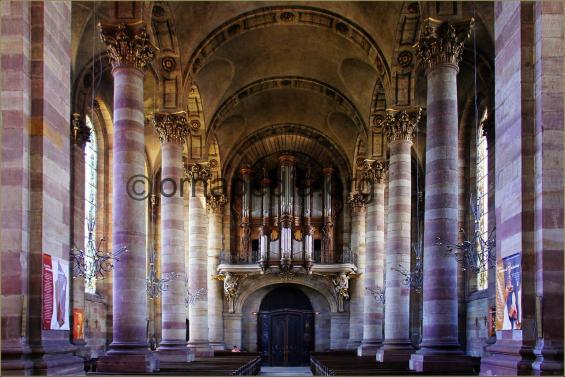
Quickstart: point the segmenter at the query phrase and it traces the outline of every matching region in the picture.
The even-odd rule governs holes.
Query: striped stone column
[[[382,348],[376,354],[377,361],[407,367],[410,356],[414,351],[410,337],[410,287],[404,284],[404,277],[396,270],[402,268],[410,271],[411,233],[411,150],[414,133],[420,119],[421,109],[411,114],[405,110],[398,111],[389,109],[384,120],[383,127],[389,143],[390,162],[389,171],[389,211],[387,220],[388,234],[386,245],[386,272],[385,295],[386,299],[385,312],[385,337]]]
[[[188,346],[193,349],[197,357],[206,357],[213,356],[213,351],[209,344],[208,299],[208,279],[212,278],[208,276],[208,219],[205,205],[207,182],[211,176],[209,164],[205,163],[199,163],[188,166],[186,173],[191,182],[191,190],[189,202],[189,264],[188,278],[189,312],[189,339]]]
[[[445,242],[456,243],[458,236],[458,127],[457,84],[458,63],[461,59],[464,41],[470,32],[470,23],[456,25],[431,19],[426,19],[417,48],[417,55],[426,69],[427,83],[427,119],[424,239],[423,335],[421,348],[411,361],[411,369],[419,371],[468,370],[467,359],[449,356],[463,355],[458,340],[457,259],[447,254],[444,247],[438,245],[437,237],[441,237]]]
[[[217,274],[217,269],[219,262],[222,245],[222,216],[224,207],[227,202],[227,198],[223,195],[209,195],[207,198],[207,207],[209,212],[208,219],[209,228],[208,237],[208,276],[210,277]],[[207,279],[208,301],[208,312],[209,338],[210,344],[213,349],[225,350],[223,320],[223,285],[220,281],[210,278]]]
[[[358,349],[358,356],[374,356],[383,341],[384,302],[378,293],[384,293],[384,256],[385,250],[384,227],[384,197],[385,181],[389,165],[383,161],[366,160],[364,166],[365,179],[371,182],[372,194],[368,202],[367,208],[365,238],[366,242],[364,275],[363,310],[363,337],[361,345]]]
[[[366,199],[362,193],[358,192],[351,195],[349,200],[352,216],[352,227],[351,252],[357,254],[357,269],[358,274],[354,280],[350,280],[350,305],[349,338],[346,349],[356,349],[360,346],[363,336],[363,303],[365,251],[365,237]]]
[[[161,277],[171,279],[167,284],[167,289],[162,292],[162,338],[158,350],[159,361],[191,361],[192,357],[190,350],[186,346],[185,281],[186,277],[184,251],[184,240],[183,203],[180,183],[184,172],[182,156],[183,146],[189,133],[186,111],[175,113],[155,113],[154,118],[154,126],[161,142],[162,158],[162,167],[160,187],[161,197]]]
[[[135,193],[149,192],[149,184],[138,183],[136,187],[128,187],[133,176],[143,177],[145,171],[143,85],[145,70],[154,56],[155,48],[151,45],[143,23],[127,25],[122,23],[114,24],[100,25],[100,35],[107,48],[110,59],[114,81],[113,152],[112,207],[112,235],[113,249],[128,247],[126,251],[115,264],[113,275],[113,340],[106,355],[99,360],[98,371],[105,372],[151,372],[158,369],[158,361],[149,349],[146,331],[147,309],[146,278],[146,227],[147,197]]]

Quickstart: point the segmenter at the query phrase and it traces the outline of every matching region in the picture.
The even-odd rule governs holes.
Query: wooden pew
[[[423,373],[412,371],[408,369],[401,369],[382,363],[377,363],[375,357],[370,356],[364,357],[359,357],[352,353],[348,352],[327,352],[323,353],[312,353],[310,359],[310,369],[314,375],[327,376],[338,376],[361,375],[375,376],[382,375],[435,375],[432,373]],[[465,375],[461,373],[452,373],[446,371],[441,374],[452,375]]]
[[[193,362],[189,363],[181,362],[160,362],[159,371],[152,373],[136,373],[136,375],[172,375],[195,376],[243,375],[258,375],[260,371],[261,358],[257,353],[246,355],[221,356],[205,358],[198,358]],[[125,373],[108,373],[92,372],[87,375],[122,375]]]

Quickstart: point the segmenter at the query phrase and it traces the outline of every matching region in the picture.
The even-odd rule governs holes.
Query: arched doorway
[[[308,364],[310,352],[314,349],[314,313],[309,299],[302,291],[290,285],[284,285],[273,290],[265,296],[261,303],[258,324],[258,349],[261,354],[264,365],[277,366],[292,366]]]

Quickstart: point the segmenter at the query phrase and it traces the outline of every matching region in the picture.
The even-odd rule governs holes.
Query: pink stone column
[[[158,350],[158,357],[160,361],[166,361],[185,362],[192,361],[192,354],[186,346],[186,315],[185,302],[186,286],[185,281],[186,277],[184,251],[184,240],[183,199],[181,195],[181,181],[184,171],[182,156],[182,150],[189,132],[188,120],[185,112],[177,113],[157,113],[154,117],[155,129],[161,142],[162,156],[162,168],[160,188],[161,192],[161,278],[169,278],[167,289],[162,292],[162,338]]]
[[[27,357],[30,351],[27,337],[29,332],[27,324],[29,316],[26,309],[29,299],[29,285],[28,272],[30,257],[29,235],[30,177],[30,105],[31,100],[30,55],[31,23],[30,2],[4,1],[0,9],[2,29],[1,72],[0,109],[3,121],[1,147],[2,156],[0,165],[1,183],[1,230],[2,234],[0,262],[2,283],[1,300],[1,375],[18,374],[31,375],[33,363]]]
[[[189,318],[189,340],[188,345],[194,352],[197,357],[209,357],[214,355],[209,342],[208,313],[208,279],[212,278],[208,274],[208,220],[205,201],[206,183],[210,177],[210,168],[207,163],[198,163],[190,166],[186,172],[191,182],[191,190],[189,202],[189,253],[188,270],[189,280],[188,288],[190,295]]]
[[[563,236],[564,220],[564,166],[563,162],[564,114],[563,105],[564,91],[564,49],[563,45],[564,29],[563,21],[564,11],[563,3],[536,2],[534,10],[535,19],[536,71],[535,96],[536,100],[535,157],[536,184],[535,191],[535,232],[536,274],[536,296],[542,310],[541,329],[537,329],[536,359],[533,365],[534,374],[563,374],[564,368],[564,310],[563,305],[554,304],[562,301],[564,294],[563,286],[564,274],[563,268],[564,248]],[[555,86],[549,83],[560,83]]]
[[[411,150],[414,133],[420,119],[421,109],[412,114],[405,111],[387,110],[387,114],[382,126],[389,142],[389,211],[387,219],[388,235],[386,245],[385,302],[385,337],[382,348],[377,351],[376,357],[377,361],[406,368],[411,355],[414,351],[410,337],[410,287],[404,283],[404,277],[396,269],[402,268],[410,271],[411,234]]]
[[[207,281],[208,297],[208,311],[209,339],[211,347],[215,350],[225,350],[223,315],[223,284],[219,281],[210,277],[218,274],[217,269],[219,262],[222,245],[222,213],[227,200],[224,195],[209,195],[207,202],[207,206],[209,211],[208,248],[208,277]]]
[[[361,345],[358,349],[357,356],[374,356],[383,341],[384,303],[378,296],[378,292],[384,292],[384,260],[385,250],[384,227],[384,195],[385,181],[388,165],[383,161],[375,161],[365,160],[365,170],[371,183],[373,192],[367,206],[366,231],[365,235],[366,239],[363,303],[363,337]]]
[[[149,349],[146,331],[147,310],[146,275],[146,218],[148,197],[134,194],[144,192],[148,193],[150,189],[148,182],[129,187],[131,177],[143,176],[145,171],[143,85],[144,71],[154,55],[154,48],[150,45],[143,24],[128,25],[101,25],[101,36],[107,47],[113,69],[114,86],[113,151],[112,234],[113,249],[128,247],[126,251],[115,264],[113,275],[113,340],[109,347],[107,355],[101,358],[98,364],[98,372],[152,372],[158,368],[158,361]]]
[[[27,278],[28,301],[18,308],[13,308],[19,313],[28,312],[29,322],[21,323],[19,329],[24,334],[20,341],[24,341],[27,331],[33,364],[33,374],[53,375],[84,374],[83,359],[73,355],[78,348],[70,343],[70,330],[59,330],[43,329],[42,304],[45,298],[42,288],[43,268],[43,258],[48,255],[70,261],[71,227],[70,223],[71,211],[70,156],[71,73],[70,69],[71,63],[70,48],[71,30],[69,21],[71,17],[71,4],[67,2],[31,2],[31,7],[26,2],[20,5],[2,3],[2,11],[8,6],[30,14],[30,25],[9,23],[15,30],[29,26],[31,41],[30,48],[24,55],[30,57],[30,96],[28,105],[31,109],[29,124],[29,173],[28,178],[20,177],[24,183],[29,178],[29,198],[28,221],[21,231],[28,231],[29,259],[22,264],[21,277]],[[70,280],[65,284],[59,284],[59,293],[69,292],[72,284]],[[62,316],[57,322],[63,326],[70,325],[70,317]],[[67,270],[57,275],[61,277],[71,271]],[[24,262],[27,257],[22,252],[21,258]],[[23,93],[14,97],[17,101]],[[23,206],[27,199],[21,198]],[[2,32],[7,25],[2,23]],[[6,288],[2,283],[3,294]],[[15,221],[23,220],[16,217]]]
[[[458,339],[458,321],[457,260],[446,252],[445,247],[438,245],[437,236],[448,243],[456,243],[458,238],[458,198],[459,190],[458,167],[458,127],[457,82],[458,64],[461,59],[463,44],[470,30],[469,23],[455,25],[431,19],[426,19],[417,49],[418,56],[426,68],[427,84],[427,120],[424,237],[424,260],[423,315],[423,336],[421,348],[411,359],[410,368],[417,371],[439,372],[445,370],[471,371],[470,359],[463,356]]]
[[[349,310],[350,314],[349,323],[349,338],[346,347],[348,349],[357,349],[360,345],[363,337],[363,333],[364,277],[365,251],[366,205],[364,195],[358,192],[351,195],[350,200],[352,219],[351,251],[357,254],[357,277],[349,282],[350,288]]]

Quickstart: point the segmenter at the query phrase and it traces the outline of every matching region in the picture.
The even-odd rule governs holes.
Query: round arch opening
[[[310,353],[314,350],[314,328],[315,314],[310,300],[303,291],[292,285],[283,284],[273,289],[262,299],[258,315],[258,350],[261,355],[263,364],[273,366],[287,366],[308,365]]]

